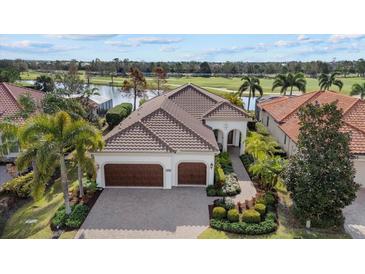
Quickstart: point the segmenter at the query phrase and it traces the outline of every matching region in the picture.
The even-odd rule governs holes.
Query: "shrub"
[[[242,215],[242,221],[246,223],[259,223],[261,220],[260,213],[253,209],[248,209],[250,210],[245,210]]]
[[[208,196],[217,196],[217,191],[216,187],[212,185],[208,185],[206,188],[207,197]]]
[[[89,209],[86,205],[80,204],[71,207],[71,214],[69,215],[66,214],[66,211],[64,206],[62,206],[57,210],[55,214],[51,220],[51,228],[54,230],[58,228],[61,229],[74,229],[79,228],[87,216]]]
[[[51,220],[51,227],[52,229],[56,229],[57,227],[61,229],[65,228],[66,220],[67,220],[67,216],[64,205],[63,207],[62,205],[56,212],[52,219]]]
[[[254,163],[254,157],[250,154],[244,153],[246,154],[241,155],[240,157],[241,161],[245,167],[247,169],[248,169],[250,165]]]
[[[260,203],[256,203],[255,208],[256,211],[260,213],[261,217],[262,216],[266,213],[266,207],[265,205]]]
[[[97,189],[97,184],[95,180],[87,179],[83,182],[85,188],[87,192],[91,193],[95,193]]]
[[[210,226],[215,229],[232,233],[251,235],[258,235],[267,234],[276,231],[277,227],[277,223],[271,218],[266,217],[264,221],[260,223],[256,223],[236,222],[232,223],[228,221],[224,220],[211,219],[210,222]]]
[[[235,174],[231,173],[224,178],[226,178],[223,186],[222,187],[222,191],[223,195],[221,196],[234,196],[240,193],[241,191],[240,185],[239,185],[237,177]]]
[[[237,209],[230,209],[227,213],[227,219],[231,222],[239,222],[239,213]]]
[[[32,185],[33,176],[33,172],[32,172],[23,176],[19,176],[8,181],[2,185],[0,192],[5,193],[12,194],[20,198],[26,198],[30,197]]]
[[[219,164],[219,165],[223,170],[225,174],[229,174],[229,173],[233,172],[232,162],[231,161],[228,152],[223,152],[216,156],[216,159]]]
[[[264,195],[265,205],[270,206],[272,206],[276,204],[276,199],[275,195],[271,192],[268,192]]]
[[[213,207],[212,218],[221,220],[222,219],[226,218],[227,213],[225,208],[221,207],[215,207],[214,209]]]
[[[225,180],[225,175],[223,169],[220,167],[216,167],[215,170],[215,182],[219,184],[223,184]]]
[[[67,228],[74,229],[79,228],[82,224],[87,216],[89,209],[86,205],[81,204],[77,204],[73,209],[71,213],[68,217],[65,224],[66,224]]]
[[[264,136],[269,136],[270,134],[267,128],[261,123],[256,123],[256,132]]]
[[[0,217],[0,238],[2,234],[5,227],[6,221],[6,220],[1,214]]]
[[[123,103],[114,107],[109,110],[108,111],[106,115],[106,122],[108,123],[109,127],[113,127],[117,125],[123,120],[131,113],[132,109],[132,104],[128,103]]]
[[[222,207],[228,210],[235,208],[235,204],[233,200],[234,199],[232,199],[228,197],[223,197],[225,198],[222,198],[214,200],[214,206],[218,207]]]

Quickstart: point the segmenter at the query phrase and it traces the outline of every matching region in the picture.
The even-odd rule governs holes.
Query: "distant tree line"
[[[167,74],[177,76],[185,74],[204,76],[224,76],[245,75],[268,76],[279,74],[284,74],[289,72],[296,73],[300,72],[310,77],[317,77],[322,73],[327,74],[336,71],[340,72],[344,76],[353,75],[357,75],[365,77],[365,60],[361,59],[354,61],[338,61],[328,62],[318,61],[302,62],[298,61],[284,62],[199,62],[195,61],[173,62],[156,62],[134,61],[127,59],[122,59],[116,58],[111,61],[103,61],[99,59],[95,59],[91,61],[79,61],[75,60],[63,61],[59,60],[53,61],[25,60],[18,59],[14,60],[0,60],[0,69],[10,68],[20,72],[29,70],[50,71],[69,70],[71,65],[76,66],[79,71],[84,71],[91,75],[95,74],[102,75],[124,75],[128,73],[132,67],[137,68],[147,76],[152,75],[155,67],[162,67]]]

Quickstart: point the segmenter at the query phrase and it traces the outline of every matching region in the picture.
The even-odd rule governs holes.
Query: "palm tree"
[[[134,102],[133,106],[134,106],[133,110],[136,110],[136,101],[138,96],[141,96],[147,84],[146,80],[143,74],[139,69],[135,67],[131,67],[129,71],[129,74],[130,80],[125,80],[122,85],[122,90],[126,92],[132,92],[133,90]]]
[[[4,120],[4,121],[0,123],[0,158],[7,154],[12,147],[16,146],[18,141],[17,138],[18,127],[14,124],[9,121]]]
[[[69,151],[75,148],[75,141],[83,134],[90,134],[91,126],[84,120],[77,120],[73,121],[71,117],[68,113],[61,111],[52,116],[48,115],[39,115],[30,120],[28,120],[23,129],[23,138],[27,139],[38,134],[39,138],[34,145],[39,146],[41,153],[37,153],[37,157],[42,158],[41,155],[45,153],[48,149],[48,155],[52,155],[52,157],[48,156],[49,165],[56,164],[60,166],[61,176],[61,180],[65,205],[66,213],[70,215],[71,211],[69,200],[68,172],[66,167],[65,158]],[[52,164],[49,159],[54,159]]]
[[[306,88],[306,81],[303,73],[299,73],[291,74],[293,73],[288,73],[286,74],[280,74],[276,76],[274,82],[273,81],[272,91],[274,91],[277,87],[281,88],[280,93],[283,93],[285,96],[287,91],[290,87],[290,95],[292,95],[293,89],[294,87],[298,89],[300,91],[305,92]]]
[[[337,79],[336,77],[341,73],[337,72],[332,72],[334,73],[327,74],[323,73],[319,76],[318,81],[319,79],[319,84],[320,90],[329,90],[332,85],[337,86],[339,89],[340,92],[343,86],[343,82],[342,81]]]
[[[363,84],[359,84],[357,83],[352,86],[351,96],[358,95],[360,95],[360,98],[363,99],[365,98],[365,81]]]
[[[247,110],[251,109],[250,108],[250,103],[251,97],[256,97],[256,91],[259,92],[260,96],[260,98],[263,94],[263,90],[261,86],[260,85],[260,81],[259,79],[255,77],[244,76],[240,79],[243,80],[245,80],[244,81],[240,87],[238,93],[240,97],[242,97],[242,93],[248,90],[249,92],[248,99],[248,103]]]
[[[262,186],[269,190],[273,188],[277,183],[279,179],[279,177],[282,172],[284,168],[284,163],[283,159],[279,156],[271,156],[269,157],[256,161],[249,167],[249,171],[255,176],[260,179],[260,184],[261,182]]]
[[[84,171],[92,172],[95,176],[95,170],[96,170],[93,159],[89,156],[89,152],[97,150],[102,149],[103,145],[103,141],[102,136],[98,130],[90,125],[89,124],[89,129],[81,134],[80,134],[74,139],[75,143],[75,151],[74,156],[77,162],[78,171],[79,191],[79,195],[81,199],[84,195],[83,184],[82,182],[83,176]]]

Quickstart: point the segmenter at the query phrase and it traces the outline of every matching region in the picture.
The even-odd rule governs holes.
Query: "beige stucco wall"
[[[212,152],[197,152],[185,153],[179,152],[181,153],[97,153],[93,154],[98,168],[97,173],[97,183],[99,187],[105,188],[105,181],[104,166],[111,163],[118,164],[159,164],[163,167],[164,181],[163,189],[170,189],[174,186],[177,186],[177,180],[178,176],[177,171],[178,164],[182,162],[192,162],[205,163],[207,170],[207,176],[206,185],[214,184],[214,158],[215,154]]]
[[[354,160],[354,164],[356,171],[355,181],[360,184],[362,188],[365,188],[365,156],[361,156]]]

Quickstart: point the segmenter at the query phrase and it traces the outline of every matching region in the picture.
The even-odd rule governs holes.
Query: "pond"
[[[122,92],[120,87],[109,86],[107,85],[90,85],[90,88],[98,88],[100,95],[101,96],[92,96],[91,99],[96,99],[97,102],[99,98],[100,97],[107,99],[112,99],[113,105],[114,106],[118,105],[125,102],[128,102],[133,104],[133,94],[131,93]],[[144,98],[149,99],[155,97],[157,93],[156,91],[148,90],[145,95],[146,97]],[[255,110],[255,108],[256,98],[251,98],[250,105],[250,109],[248,110]],[[245,108],[247,108],[248,102],[248,97],[242,97],[242,99],[245,105]],[[23,82],[29,84],[34,84],[34,81],[30,80],[25,80],[21,82]],[[137,98],[137,107],[139,106],[139,102],[141,98]]]

